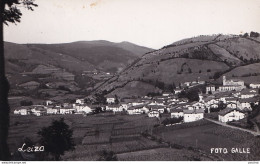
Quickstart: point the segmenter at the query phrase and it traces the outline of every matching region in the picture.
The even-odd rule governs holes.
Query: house
[[[123,110],[127,110],[130,105],[127,103],[123,103],[125,102],[121,103],[120,103],[123,109]]]
[[[204,102],[205,106],[207,109],[214,108],[218,108],[218,106],[219,100],[215,98],[211,97],[206,97],[208,98],[205,98]]]
[[[155,110],[152,110],[148,112],[148,117],[155,117],[159,118],[159,112]]]
[[[182,92],[182,89],[177,89],[177,87],[174,91],[175,94],[178,94]]]
[[[204,104],[205,103],[197,102],[192,102],[191,105],[193,108],[194,109],[205,109]]]
[[[76,104],[81,104],[82,106],[85,102],[84,99],[77,99],[76,102]]]
[[[239,100],[240,104],[239,107],[241,110],[248,109],[248,110],[252,110],[251,105],[251,104],[258,105],[259,101],[260,100],[256,97],[252,97],[254,98],[240,99]]]
[[[151,102],[152,98],[153,97],[144,96],[146,97],[142,97],[141,100],[142,102],[147,103]]]
[[[176,95],[171,95],[170,97],[169,95],[168,102],[177,102],[178,100],[178,96]]]
[[[60,110],[60,107],[48,106],[46,106],[47,109],[46,110],[47,114],[58,114]]]
[[[116,98],[114,97],[108,97],[107,96],[106,101],[108,104],[112,104],[115,103]]]
[[[148,108],[151,110],[155,110],[159,112],[160,113],[164,113],[164,106],[162,105],[148,105]]]
[[[248,86],[251,88],[255,88],[253,89],[260,88],[260,83],[252,83]]]
[[[240,111],[236,109],[228,108],[225,109],[219,112],[218,118],[220,122],[224,122],[224,123],[232,121],[239,120],[245,118],[245,114]]]
[[[14,112],[14,114],[20,114],[20,110],[19,109],[15,109]]]
[[[181,109],[174,109],[173,111],[171,110],[172,111],[171,114],[171,118],[177,118],[185,116],[184,115],[183,110]]]
[[[241,91],[240,98],[244,99],[249,98],[250,98],[254,97],[258,95],[258,91],[255,89],[244,89]]]
[[[204,110],[202,109],[196,109],[194,110],[183,110],[184,118],[184,122],[191,122],[199,120],[204,118]]]
[[[30,113],[29,109],[23,108],[21,109],[20,110],[20,115],[29,115]]]
[[[173,93],[169,92],[165,92],[161,95],[165,97],[172,95],[171,94]]]
[[[75,108],[74,108],[77,113],[91,113],[92,111],[92,110],[89,106],[85,105],[76,105]]]
[[[54,104],[53,103],[53,101],[49,100],[46,100],[45,103],[46,106]]]
[[[76,109],[73,108],[69,106],[65,107],[60,108],[60,114],[71,114],[75,113]]]
[[[189,100],[186,98],[180,98],[178,102],[176,103],[181,104],[183,104],[188,102]]]
[[[216,91],[216,89],[214,85],[210,85],[206,87],[206,94],[212,93]]]
[[[130,115],[138,114],[142,114],[143,113],[142,108],[141,106],[132,106],[128,108],[127,113]]]
[[[47,114],[47,111],[45,107],[40,105],[36,105],[32,107],[34,108],[31,109],[32,114],[33,114],[37,116],[41,116]]]
[[[123,106],[116,104],[112,105],[107,105],[106,108],[107,111],[113,111],[114,113],[117,112],[122,112],[123,110]]]
[[[19,108],[14,110],[14,114],[25,115],[29,115],[30,114],[30,110],[29,107],[21,107]]]

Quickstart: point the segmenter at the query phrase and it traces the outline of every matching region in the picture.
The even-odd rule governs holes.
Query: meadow
[[[145,115],[134,115],[134,116],[109,113],[99,113],[101,114],[87,116],[77,115],[53,115],[37,117],[38,116],[20,116],[11,114],[10,121],[9,139],[8,141],[11,153],[14,153],[23,144],[23,140],[26,136],[36,143],[40,137],[36,134],[41,128],[49,126],[53,120],[64,118],[66,123],[73,129],[73,137],[76,144],[75,150],[65,152],[61,160],[98,160],[100,152],[103,150],[114,151],[117,155],[119,160],[195,160],[259,160],[259,149],[260,143],[259,139],[247,133],[220,126],[204,120],[196,122],[176,125],[167,127],[160,125],[157,118],[150,118]],[[233,147],[249,147],[251,151],[250,155],[240,154],[210,154],[210,148],[224,147],[229,149]],[[149,133],[151,137],[143,136],[144,132]]]

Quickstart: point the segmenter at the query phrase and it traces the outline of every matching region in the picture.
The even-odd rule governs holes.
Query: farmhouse
[[[243,89],[241,92],[240,98],[244,99],[247,98],[251,98],[255,96],[257,96],[258,92],[256,89]]]
[[[64,107],[60,108],[60,114],[71,114],[75,113],[75,109],[71,107],[67,106],[68,107]]]
[[[76,104],[81,104],[82,106],[85,102],[84,99],[77,99],[76,102]]]
[[[185,116],[184,115],[183,110],[181,109],[175,109],[171,110],[171,118],[177,118]]]
[[[234,109],[238,107],[239,105],[239,103],[238,98],[231,97],[233,98],[226,98],[226,104],[228,108],[233,108]]]
[[[163,113],[164,111],[164,106],[162,105],[149,105],[149,107],[148,105],[149,109],[158,111],[159,113]]]
[[[214,85],[210,85],[206,87],[206,94],[212,93],[216,91],[216,89]]]
[[[204,111],[203,109],[199,109],[197,110],[183,110],[184,116],[184,122],[191,122],[199,120],[204,118]]]
[[[48,106],[46,106],[47,110],[46,109],[47,114],[58,114],[60,110],[60,107]]]
[[[21,107],[19,108],[14,111],[14,114],[27,115],[31,114],[30,113],[30,109],[27,107]]]
[[[171,95],[173,93],[169,92],[165,92],[161,95],[166,97]]]
[[[31,112],[33,112],[31,113],[37,116],[41,116],[46,114],[47,112],[44,106],[40,105],[36,105],[32,106]]]
[[[159,115],[159,112],[155,110],[152,110],[148,112],[148,117],[157,117],[158,119]]]
[[[175,94],[181,93],[182,91],[182,89],[177,89],[177,87],[174,91]]]
[[[110,105],[106,106],[106,110],[111,111],[115,112],[113,113],[118,112],[122,112],[123,110],[123,106],[116,104],[114,105]]]
[[[255,88],[253,89],[257,88],[260,88],[260,83],[252,83],[248,86],[251,88]]]
[[[112,104],[115,103],[115,99],[116,101],[115,97],[108,97],[107,96],[106,101],[108,104]]]
[[[128,108],[127,113],[130,115],[138,114],[142,114],[143,113],[142,108],[141,106],[132,106]]]
[[[75,108],[77,113],[91,113],[92,111],[92,110],[89,106],[85,105],[76,105]]]
[[[227,108],[223,110],[219,112],[219,113],[218,117],[220,122],[224,122],[224,123],[237,120],[243,119],[245,116],[245,114],[236,109],[228,108]]]
[[[256,97],[252,97],[254,98],[240,99],[239,100],[239,104],[240,102],[239,107],[241,110],[247,109],[252,110],[251,105],[251,104],[258,105],[259,101],[260,100]]]

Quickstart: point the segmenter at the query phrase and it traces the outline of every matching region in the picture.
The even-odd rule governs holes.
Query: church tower
[[[225,87],[226,83],[226,76],[223,76],[223,84]]]

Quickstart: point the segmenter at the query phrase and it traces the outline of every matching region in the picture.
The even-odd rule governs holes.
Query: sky
[[[116,42],[128,41],[140,45],[152,48],[157,49],[174,42],[183,39],[200,35],[223,34],[239,34],[252,31],[260,32],[260,0],[34,0],[38,7],[32,11],[28,11],[22,8],[23,15],[21,19],[21,23],[13,24],[4,27],[4,40],[16,43],[65,43],[77,41],[106,40]]]

